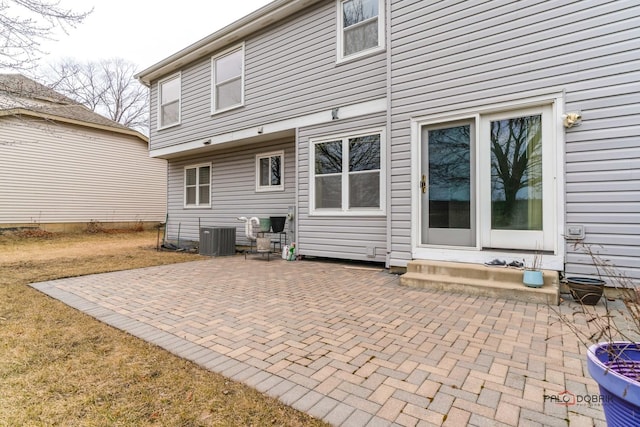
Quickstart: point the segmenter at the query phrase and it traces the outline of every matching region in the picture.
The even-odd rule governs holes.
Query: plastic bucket
[[[260,223],[260,231],[263,232],[269,232],[271,227],[271,222],[269,218],[261,218],[259,219]]]

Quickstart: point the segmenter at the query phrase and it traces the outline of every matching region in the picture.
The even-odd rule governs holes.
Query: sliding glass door
[[[420,131],[420,172],[418,181],[420,198],[420,246],[476,247],[480,249],[553,250],[554,244],[556,199],[554,157],[554,134],[552,116],[552,105],[487,114],[481,114],[466,120],[421,126]]]

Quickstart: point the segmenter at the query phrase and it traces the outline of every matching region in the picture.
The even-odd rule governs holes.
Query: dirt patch
[[[0,395],[0,425],[38,426],[43,425],[88,426],[116,425],[155,426],[320,426],[325,424],[241,384],[236,383],[98,321],[36,291],[26,284],[58,278],[203,259],[197,254],[156,251],[156,232],[110,234],[100,233],[65,235],[0,235],[0,378],[3,386]]]
[[[31,234],[31,232],[24,231],[19,233],[13,233],[0,236],[0,263],[9,262],[47,260],[63,257],[68,258],[79,258],[112,254],[124,253],[133,249],[144,249],[149,250],[156,249],[156,232],[116,233],[77,234],[64,234],[48,233],[43,235]]]

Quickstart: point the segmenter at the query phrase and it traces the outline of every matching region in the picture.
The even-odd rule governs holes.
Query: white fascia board
[[[276,136],[283,132],[295,129],[334,121],[332,109],[280,121],[252,127],[191,141],[158,149],[150,150],[150,156],[160,158],[170,158],[194,153],[208,147],[235,142],[239,142],[258,137],[267,138],[271,135]],[[387,105],[386,97],[351,105],[338,107],[338,120],[348,119],[386,111]]]
[[[321,0],[274,0],[263,7],[183,49],[159,62],[138,73],[134,77],[145,85],[150,86],[151,82],[177,70],[192,62],[212,54],[230,45],[246,39],[250,35],[283,20],[297,12],[320,1]]]

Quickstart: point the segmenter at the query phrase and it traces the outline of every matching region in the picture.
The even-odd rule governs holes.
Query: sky
[[[137,65],[139,71],[145,69],[267,4],[271,0],[238,0],[231,2],[224,2],[220,0],[180,0],[176,2],[163,3],[156,0],[61,0],[59,5],[78,13],[94,8],[93,13],[78,27],[69,29],[67,34],[58,31],[54,37],[58,41],[46,41],[41,44],[43,50],[49,53],[42,57],[43,64],[65,58],[73,58],[80,62],[117,58],[123,58]]]

